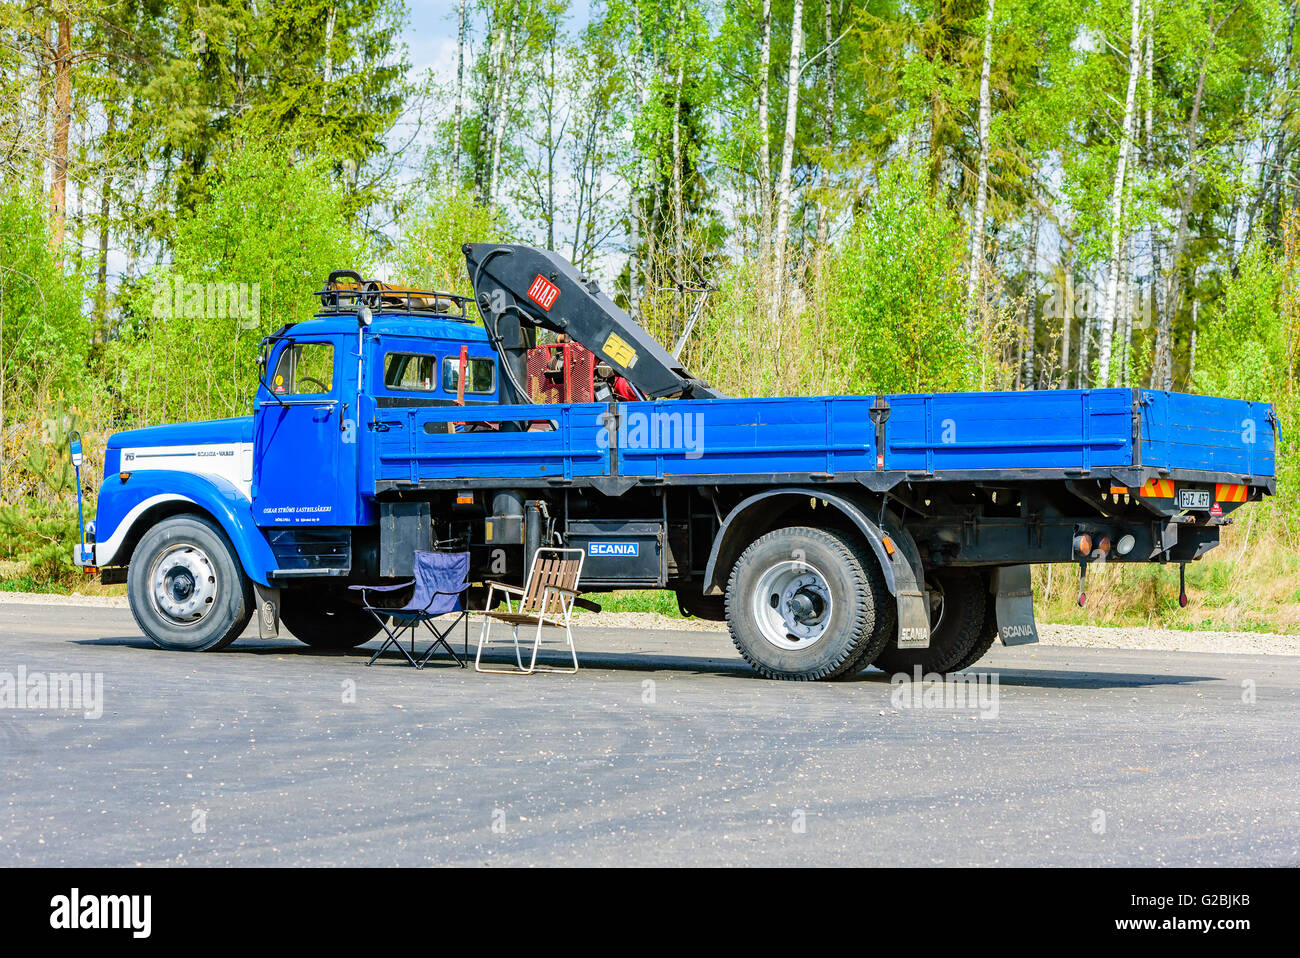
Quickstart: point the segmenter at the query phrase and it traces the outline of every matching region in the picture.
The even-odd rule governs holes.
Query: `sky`
[[[421,74],[431,69],[440,81],[450,82],[454,77],[456,59],[457,1],[453,0],[407,0],[408,18],[402,37],[408,49],[408,58],[414,74]]]

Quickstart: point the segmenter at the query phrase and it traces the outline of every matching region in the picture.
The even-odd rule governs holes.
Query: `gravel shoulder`
[[[1269,633],[1173,630],[1142,627],[1124,628],[1039,624],[1040,644],[1047,646],[1155,651],[1189,651],[1206,653],[1300,655],[1300,636]],[[675,618],[655,613],[604,612],[595,613],[578,611],[574,618],[576,625],[589,629],[628,629],[650,631],[727,632],[727,624],[708,620]],[[125,609],[129,606],[126,597],[0,592],[0,604],[54,605]]]

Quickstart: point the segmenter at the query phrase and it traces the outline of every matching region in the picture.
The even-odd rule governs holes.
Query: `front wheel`
[[[179,651],[214,651],[226,647],[243,633],[254,607],[251,583],[244,574],[237,555],[222,530],[207,519],[185,514],[164,520],[146,532],[133,551],[128,574],[128,597],[132,614],[144,634],[160,648]]]
[[[324,595],[303,590],[288,590],[282,594],[280,615],[282,623],[299,640],[314,648],[326,650],[346,650],[362,645],[374,638],[382,630],[379,621],[367,611],[336,596]]]
[[[876,650],[865,648],[880,639],[876,625],[886,596],[875,586],[880,578],[871,572],[875,558],[859,539],[847,534],[806,527],[776,529],[758,539],[743,552],[732,571],[726,592],[727,618],[734,644],[754,669],[770,679],[816,680],[836,677]]]

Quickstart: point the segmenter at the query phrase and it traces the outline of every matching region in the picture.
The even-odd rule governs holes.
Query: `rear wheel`
[[[379,622],[367,611],[336,596],[303,590],[288,590],[281,595],[281,621],[296,638],[314,648],[329,650],[346,650],[362,645],[374,638],[382,630]]]
[[[252,587],[241,566],[237,555],[221,529],[208,520],[191,514],[163,520],[145,533],[133,551],[128,574],[128,597],[132,614],[143,633],[162,649],[188,651],[216,651],[230,644],[244,631],[254,609]]]
[[[981,659],[989,650],[998,636],[996,604],[992,597],[986,594],[986,603],[984,620],[977,640],[964,657],[956,664],[950,667],[949,671],[961,671],[973,665]]]
[[[772,531],[752,543],[741,555],[731,573],[726,594],[727,618],[734,644],[754,669],[768,678],[800,680],[832,679],[850,669],[877,638],[877,616],[883,594],[870,570],[875,559],[857,538],[845,534],[806,527],[791,527]]]
[[[954,670],[979,641],[984,623],[987,593],[985,576],[976,571],[963,569],[947,569],[929,572],[926,580],[931,599],[931,633],[929,646],[924,649],[899,649],[895,638],[872,664],[886,673],[913,673],[918,665],[924,673],[943,673]]]

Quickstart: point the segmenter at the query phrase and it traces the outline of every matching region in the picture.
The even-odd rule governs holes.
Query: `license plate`
[[[1179,509],[1196,510],[1208,510],[1211,505],[1211,494],[1208,490],[1198,489],[1178,489],[1178,505]]]

